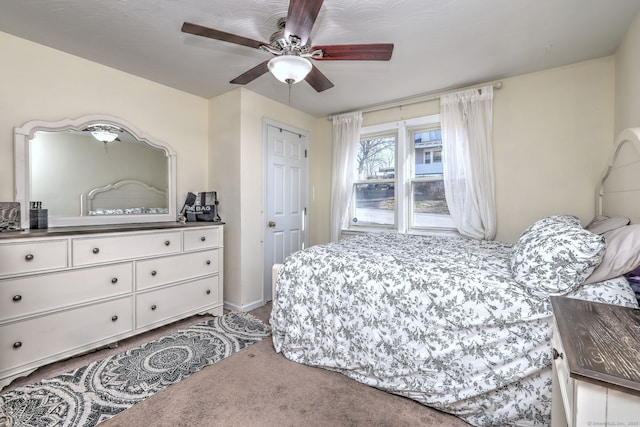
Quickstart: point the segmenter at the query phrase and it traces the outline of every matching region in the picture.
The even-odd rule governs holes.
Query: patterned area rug
[[[270,328],[255,317],[245,313],[232,312],[159,339],[53,378],[34,384],[17,388],[0,395],[0,426],[36,426],[40,427],[61,426],[93,426],[112,417],[128,408],[207,366],[223,359],[247,346],[260,341],[270,335]]]

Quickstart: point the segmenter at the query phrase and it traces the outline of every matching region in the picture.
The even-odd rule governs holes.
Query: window
[[[433,162],[436,163],[441,163],[442,161],[442,150],[440,149],[433,151]]]
[[[350,209],[351,217],[349,228],[353,229],[372,228],[392,228],[400,232],[418,232],[430,229],[450,229],[455,228],[446,204],[443,177],[442,150],[442,139],[438,115],[434,115],[406,121],[366,127],[362,128],[354,172],[354,185]]]
[[[353,211],[352,222],[359,225],[390,226],[395,225],[395,183],[396,151],[397,139],[395,134],[387,134],[365,137],[360,140],[356,161],[355,170]]]
[[[409,130],[414,144],[412,152],[416,153],[422,149],[426,149],[425,154],[428,153],[429,161],[422,164],[416,162],[410,177],[410,195],[411,201],[409,226],[414,229],[440,227],[447,225],[450,217],[446,201],[443,177],[442,152],[442,140],[441,131],[438,123],[431,125],[435,128]]]
[[[430,151],[424,151],[424,156],[423,154],[424,161],[423,159],[423,164],[430,164],[431,162],[432,152]]]

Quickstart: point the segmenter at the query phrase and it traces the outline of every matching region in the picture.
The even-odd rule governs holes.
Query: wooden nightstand
[[[554,316],[553,339],[553,399],[552,426],[640,426],[640,310],[564,297],[551,297]]]

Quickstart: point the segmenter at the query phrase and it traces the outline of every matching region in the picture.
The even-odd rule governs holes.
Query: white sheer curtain
[[[332,241],[338,241],[345,220],[353,186],[353,169],[359,141],[362,118],[362,112],[355,112],[337,115],[332,117],[333,131],[332,189],[331,194],[331,218],[330,229]]]
[[[478,239],[494,239],[496,232],[495,191],[492,140],[492,112],[493,86],[487,86],[477,89],[470,89],[441,96],[441,122],[443,145],[443,168],[446,199],[450,213],[459,232],[466,236]]]

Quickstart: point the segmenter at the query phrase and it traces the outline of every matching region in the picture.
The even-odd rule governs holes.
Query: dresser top
[[[181,228],[189,228],[219,225],[223,225],[223,222],[190,222],[182,223],[170,221],[172,222],[134,223],[126,224],[97,225],[58,227],[53,227],[46,229],[26,229],[19,231],[6,231],[0,232],[0,240],[22,238],[27,239],[32,238],[55,237],[76,235],[102,233],[108,233],[150,230],[157,230]]]
[[[552,296],[551,301],[556,322],[569,367],[571,377],[628,393],[640,395],[640,309],[636,309],[564,297]]]

